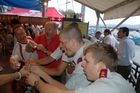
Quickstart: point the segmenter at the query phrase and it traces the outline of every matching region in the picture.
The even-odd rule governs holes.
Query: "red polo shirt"
[[[55,51],[55,48],[56,50],[59,45],[60,44],[59,35],[55,35],[49,43],[47,41],[46,36],[47,35],[43,34],[39,36],[34,39],[35,42],[39,44],[42,44],[47,50],[51,52]],[[61,57],[60,59],[53,62],[47,65],[47,67],[51,68],[55,68],[56,67],[60,64],[61,60]],[[46,54],[41,51],[38,50],[37,53],[38,53],[39,59],[44,58],[47,56]]]

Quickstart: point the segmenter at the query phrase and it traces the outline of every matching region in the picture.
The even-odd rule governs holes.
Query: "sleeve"
[[[68,58],[68,56],[66,56],[63,52],[62,59],[63,61],[67,62],[71,62],[71,59],[73,58]]]
[[[61,59],[61,57],[63,54],[59,46],[50,56],[55,59],[58,60],[60,57]]]
[[[104,39],[104,43],[107,44],[111,44],[111,41],[109,37],[105,37]]]
[[[39,43],[40,39],[40,36],[38,36],[34,38],[34,41],[37,43]]]

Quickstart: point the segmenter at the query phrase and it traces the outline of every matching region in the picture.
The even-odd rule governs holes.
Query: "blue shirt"
[[[118,65],[123,66],[128,66],[132,64],[133,63],[133,59],[135,55],[135,44],[132,40],[127,37],[123,37],[125,38],[120,39],[120,42],[118,48],[118,56],[119,60]]]

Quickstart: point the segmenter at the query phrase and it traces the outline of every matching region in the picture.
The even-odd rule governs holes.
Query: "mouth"
[[[65,53],[65,50],[62,50],[62,53]]]
[[[65,51],[66,50],[62,49],[62,47],[59,48],[62,50],[62,53],[65,53]]]

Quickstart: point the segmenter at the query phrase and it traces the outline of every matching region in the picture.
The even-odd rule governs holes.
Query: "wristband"
[[[16,72],[17,75],[18,73],[18,77],[14,80],[18,80],[17,81],[21,79],[22,75],[21,76],[21,72]]]

